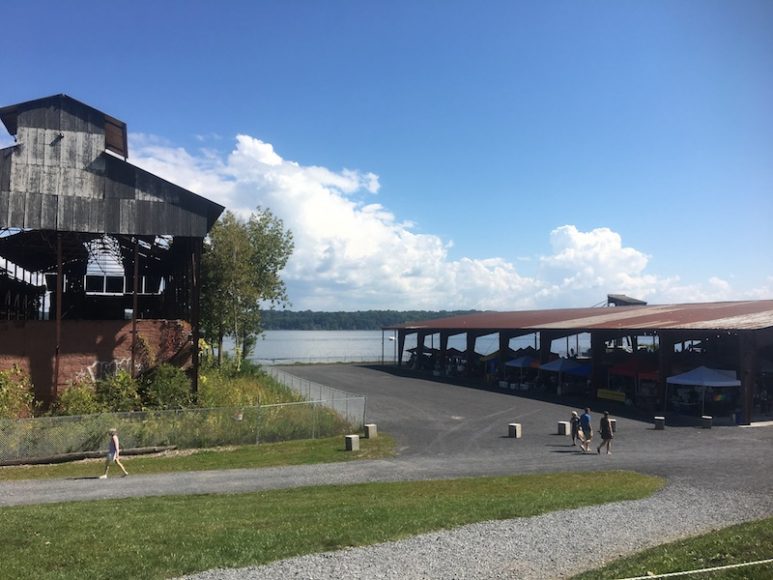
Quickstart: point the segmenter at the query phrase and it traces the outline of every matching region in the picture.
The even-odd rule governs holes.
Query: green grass
[[[345,452],[343,436],[311,440],[293,441],[191,451],[153,456],[124,456],[121,460],[130,474],[147,474],[167,472],[217,470],[323,463],[390,457],[395,454],[395,442],[389,435],[381,434],[375,439],[360,439],[360,452]],[[0,481],[30,479],[73,478],[95,476],[102,473],[104,463],[101,459],[60,464],[5,467],[0,467]],[[120,470],[116,467],[111,467],[111,473],[117,474]]]
[[[20,579],[68,578],[163,578],[214,568],[261,564],[286,557],[384,541],[480,521],[531,516],[550,511],[644,497],[663,487],[663,479],[627,472],[557,474],[317,487],[232,495],[177,496],[0,508],[0,559],[5,577]]]
[[[764,520],[730,527],[704,535],[652,548],[630,557],[618,560],[603,568],[575,576],[575,580],[607,579],[645,576],[649,574],[662,574],[701,569],[765,560],[773,558],[773,517]],[[768,564],[694,575],[688,577],[703,580],[711,579],[716,580],[743,580],[753,578],[773,578],[773,563]]]

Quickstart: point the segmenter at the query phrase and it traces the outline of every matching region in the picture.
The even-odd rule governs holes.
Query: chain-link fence
[[[108,429],[117,428],[124,453],[139,449],[172,447],[181,449],[317,438],[360,431],[364,425],[365,398],[299,379],[281,371],[271,373],[278,380],[308,400],[300,402],[233,408],[195,409],[102,414],[10,420],[0,420],[0,465],[11,463],[72,455],[89,457],[107,450]]]
[[[365,409],[366,397],[362,395],[357,395],[298,377],[274,367],[268,367],[263,369],[277,381],[290,389],[308,402],[315,402],[321,404],[334,411],[344,419],[357,430],[363,429],[365,419]]]

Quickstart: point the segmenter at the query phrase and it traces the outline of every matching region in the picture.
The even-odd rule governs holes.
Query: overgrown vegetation
[[[33,388],[29,375],[17,366],[15,366],[9,370],[0,371],[0,418],[19,418],[32,416],[35,409],[35,404]]]
[[[645,497],[663,486],[662,479],[624,472],[537,475],[315,487],[233,495],[208,495],[79,502],[0,509],[0,557],[6,577],[19,579],[120,578],[167,578],[215,568],[257,565],[292,556],[387,541],[474,522],[532,516],[551,511]]]
[[[226,358],[221,366],[211,361],[202,364],[199,397],[195,404],[190,395],[190,380],[182,370],[164,364],[136,380],[123,370],[94,383],[85,380],[72,385],[63,392],[48,416],[20,421],[0,421],[0,462],[11,462],[27,459],[56,458],[69,454],[97,452],[105,448],[107,429],[118,428],[123,447],[127,449],[169,447],[189,449],[319,438],[350,432],[358,427],[321,404],[307,403],[289,389],[278,383],[258,366],[248,361],[239,366],[233,359]]]

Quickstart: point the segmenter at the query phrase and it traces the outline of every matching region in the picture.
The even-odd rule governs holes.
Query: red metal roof
[[[651,332],[669,329],[735,331],[773,328],[773,300],[747,301],[615,307],[600,307],[504,312],[484,312],[439,319],[389,326],[384,329],[441,331],[439,330],[456,330],[463,332],[470,330],[488,330],[495,332],[502,330],[575,330],[579,332],[595,330],[623,330]]]

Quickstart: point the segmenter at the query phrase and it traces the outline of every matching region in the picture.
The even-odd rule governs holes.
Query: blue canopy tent
[[[561,374],[570,374],[576,376],[586,377],[590,375],[591,369],[591,364],[579,362],[575,359],[560,358],[539,366],[540,370],[544,370]]]
[[[519,369],[519,381],[523,384],[523,375],[524,369],[535,368],[539,368],[539,359],[536,357],[528,354],[509,361],[504,365],[507,367]]]
[[[707,387],[717,388],[718,387],[740,387],[741,381],[736,378],[736,371],[732,370],[728,370],[712,369],[704,366],[700,366],[687,372],[672,376],[666,379],[667,384],[672,384],[694,386],[702,386],[701,409],[701,415],[705,414],[705,393]]]
[[[540,370],[558,373],[558,385],[557,394],[561,394],[562,375],[567,374],[579,377],[588,377],[591,373],[592,368],[591,364],[581,363],[574,359],[560,358],[539,366]]]

